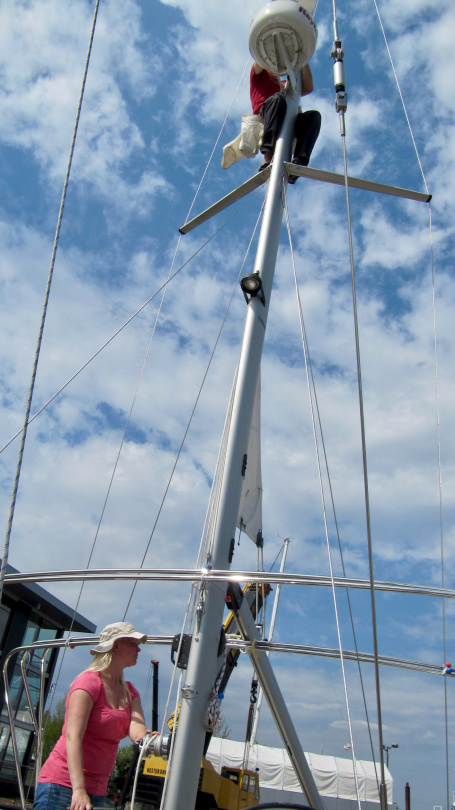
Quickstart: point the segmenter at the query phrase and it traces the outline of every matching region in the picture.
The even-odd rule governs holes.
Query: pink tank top
[[[100,672],[85,671],[76,678],[70,688],[66,702],[66,713],[62,734],[41,770],[38,782],[55,783],[72,788],[67,763],[65,734],[69,698],[73,691],[81,689],[87,692],[94,702],[88,721],[82,744],[85,782],[88,794],[105,796],[108,778],[114,768],[119,742],[128,735],[131,717],[131,706],[127,705],[126,709],[115,709],[108,704]],[[128,685],[133,699],[140,694],[129,681]]]

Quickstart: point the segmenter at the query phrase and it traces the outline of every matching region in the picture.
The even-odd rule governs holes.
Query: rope
[[[311,387],[306,340],[306,331],[304,327],[304,321],[295,263],[295,259],[292,240],[287,203],[285,183],[283,183],[284,191],[284,210],[289,240],[298,308],[308,388],[311,415],[321,497],[324,525],[326,540],[334,608],[342,675],[351,748],[353,753],[353,766],[358,808],[361,810],[361,805],[356,760],[354,753],[354,745],[348,692],[342,643],[334,576],[327,520],[327,516],[323,483],[322,479],[320,454],[316,427],[315,414]]]
[[[47,283],[32,372],[20,445],[9,515],[0,571],[0,601],[2,594],[4,581],[8,559],[9,547],[18,489],[31,406],[43,334],[58,244],[66,196],[79,122],[87,75],[100,0],[96,0],[96,2],[83,77],[82,85],[77,110],[75,123],[64,184],[62,194]]]
[[[153,731],[146,734],[143,739],[139,743],[139,754],[136,766],[130,803],[131,810],[133,810],[135,803],[138,778],[143,758],[152,754],[154,749],[153,744],[159,732],[153,732]]]
[[[226,653],[223,657],[223,664],[213,687],[207,712],[207,721],[206,730],[213,732],[217,723],[218,723],[221,714],[219,694],[219,690],[226,666]]]

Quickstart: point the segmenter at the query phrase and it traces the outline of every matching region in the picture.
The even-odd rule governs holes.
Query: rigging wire
[[[337,80],[335,84],[337,92],[336,103],[336,108],[339,118],[343,157],[349,249],[355,342],[361,437],[366,527],[367,532],[371,611],[373,638],[376,702],[380,764],[380,784],[379,799],[382,810],[387,810],[387,789],[385,779],[385,772],[379,663],[375,594],[372,540],[367,461],[365,423],[360,352],[360,344],[357,309],[355,275],[348,178],[345,122],[345,113],[347,98],[344,92],[344,77],[339,70],[335,75],[343,79],[342,86],[342,92],[338,92]],[[335,41],[332,56],[335,60],[335,67],[342,65],[342,51],[338,33],[336,2],[333,0],[333,28]]]
[[[238,211],[227,220],[212,236],[208,238],[176,272],[172,274],[172,270],[181,236],[179,237],[167,281],[116,331],[92,356],[54,395],[48,401],[30,420],[30,422],[40,414],[58,395],[65,388],[69,385],[82,370],[88,366],[88,365],[133,319],[140,312],[144,309],[147,304],[157,296],[163,290],[163,298],[169,282],[182,270],[187,266],[190,262],[239,212],[240,213],[247,203],[240,207]],[[105,509],[107,501],[107,495],[102,511],[101,516],[89,556],[86,569],[88,569],[94,550],[101,522]],[[71,627],[72,629],[85,582],[81,586],[76,605],[73,612]],[[56,679],[57,684],[63,666],[66,649],[60,659],[58,672]],[[49,717],[53,702],[55,691],[53,691],[49,707]],[[122,445],[132,411],[131,408],[121,445]],[[19,434],[15,435],[2,450],[6,448]],[[109,495],[113,480],[112,476],[108,491]],[[192,591],[198,587],[192,585]],[[230,306],[234,294],[233,292],[229,306]],[[125,613],[125,616],[129,606],[129,602],[128,604]],[[150,348],[150,343],[148,348],[147,355]],[[251,245],[252,240],[251,238],[249,248]],[[118,461],[119,456],[118,454],[116,465]],[[145,359],[143,368],[145,368]],[[134,592],[135,586],[132,591]],[[132,594],[129,599],[131,600]],[[261,212],[263,207],[262,205]],[[150,537],[149,544],[151,539]]]
[[[42,407],[34,416],[30,419],[31,398],[30,394],[23,432],[25,434],[28,426],[78,375],[158,294],[163,290],[163,294],[137,385],[114,466],[87,563],[87,570],[92,558],[115,475],[136,400],[161,311],[168,284],[232,219],[240,213],[250,200],[247,200],[213,235],[206,240],[176,272],[172,273],[182,236],[180,233],[169,272],[167,281],[93,354],[89,359]],[[88,55],[86,62],[82,91],[77,114],[76,125],[70,152],[70,160],[65,181],[61,207],[51,266],[53,271],[64,202],[69,177],[69,173],[72,157],[85,84],[99,3],[100,0],[97,0],[92,28]],[[210,156],[185,220],[187,222],[198,195],[224,128],[251,59],[249,58],[247,62]],[[0,595],[1,595],[6,568],[7,558],[7,552],[4,551],[0,576]],[[72,618],[70,632],[73,626],[85,583],[83,582],[81,586]],[[0,450],[0,454],[22,432],[18,431]],[[64,661],[66,647],[64,653],[61,657],[57,678],[58,680]],[[124,618],[128,610],[137,582],[133,588],[126,608]],[[212,353],[198,397],[199,398],[213,355]],[[168,485],[169,486],[178,461],[177,457]],[[144,560],[156,525],[156,521],[144,556]],[[224,320],[226,319],[233,296],[233,292]],[[188,426],[191,422],[197,403],[197,399]],[[187,433],[185,433],[179,453],[180,454]],[[224,322],[223,322],[217,340],[219,339]],[[48,281],[48,291],[51,285]],[[52,696],[49,711],[52,705]],[[167,487],[162,506],[167,492]],[[246,255],[242,266],[246,260]],[[44,318],[42,325],[44,328]],[[21,449],[23,453],[23,443]],[[18,474],[16,478],[18,484]]]
[[[342,643],[337,599],[334,578],[333,566],[328,527],[326,506],[321,468],[321,462],[315,416],[315,411],[311,387],[311,382],[308,361],[309,361],[307,349],[306,338],[299,286],[297,277],[295,261],[286,195],[286,184],[283,182],[283,204],[288,234],[297,300],[308,389],[311,415],[321,497],[324,526],[327,548],[334,608],[341,667],[351,749],[353,753],[353,766],[358,808],[361,810],[361,804],[353,735],[348,691]]]
[[[437,424],[438,470],[439,502],[441,571],[442,587],[444,587],[445,578],[444,561],[444,538],[443,515],[442,480],[440,428],[439,389],[436,312],[435,295],[434,256],[432,233],[431,202],[429,210],[432,292],[433,322],[435,385]],[[377,0],[373,0],[381,30],[390,61],[391,66],[414,148],[426,191],[429,192],[423,168],[406,106],[386,34],[377,2]],[[450,804],[449,775],[449,750],[447,684],[444,679],[445,726],[446,781],[447,808]],[[443,660],[446,661],[446,613],[445,600],[443,600],[442,608],[443,618]]]
[[[106,493],[86,566],[87,571],[94,553],[101,526],[113,484],[115,476],[134,408],[141,384],[157,326],[164,300],[168,287],[167,282],[162,289],[163,293],[157,313],[150,338],[141,369],[121,440]],[[82,581],[80,589],[72,615],[70,627],[67,633],[70,635],[73,629],[74,623],[86,581]],[[181,238],[180,234],[168,274],[168,283],[171,276]],[[65,658],[67,648],[66,646],[60,659],[56,682],[58,682]],[[48,710],[49,718],[53,700],[53,695]]]
[[[328,458],[321,418],[312,362],[303,314],[300,319],[302,334],[302,342],[308,358],[308,369],[311,380],[311,388],[316,412],[325,470],[329,491],[332,512],[343,575],[346,578],[346,571],[337,514]],[[379,794],[379,785],[371,726],[360,659],[358,656],[357,661],[358,671],[371,751]],[[356,654],[359,655],[355,625],[349,589],[346,589],[346,596],[351,627]],[[296,282],[299,312],[301,308],[299,288],[294,269],[294,276]],[[293,258],[292,244],[291,253]]]
[[[232,413],[233,397],[237,382],[238,366],[235,372],[234,380],[221,440],[218,457],[197,558],[197,567],[201,567],[204,559],[208,559],[212,545],[224,468],[227,440]],[[196,400],[163,497],[141,565],[142,567],[155,530],[181,451],[216,349],[246,262],[264,209],[264,200],[248,245],[218,334]],[[193,582],[182,627],[179,643],[169,687],[166,705],[163,715],[161,734],[163,734],[165,722],[168,713],[176,676],[181,646],[185,627],[194,628],[196,604],[202,598],[205,582],[196,584]],[[163,789],[161,805],[164,801],[172,768],[172,758],[174,746],[175,735],[172,735],[171,744]],[[181,670],[176,694],[174,712],[174,728],[178,721],[181,687],[184,670]],[[128,605],[129,607],[137,582],[133,587]]]
[[[189,264],[192,260],[233,218],[239,214],[250,201],[249,199],[210,236],[175,273],[172,272],[182,237],[180,233],[176,246],[166,282],[148,299],[144,303],[89,359],[42,407],[30,420],[28,410],[26,425],[30,424],[89,364],[162,290],[163,295],[161,300],[137,385],[114,466],[87,563],[87,570],[92,558],[115,475],[136,400],[161,311],[168,285],[182,269]],[[248,59],[227,113],[204,171],[197,190],[189,209],[185,222],[188,221],[191,211],[195,203],[207,171],[231,110],[249,64],[250,59]],[[73,612],[70,631],[71,632],[85,583],[82,582],[76,605]],[[257,227],[256,223],[242,266],[244,266]],[[66,649],[61,657],[57,678],[57,683],[63,665]],[[20,430],[0,450],[0,454],[19,435]],[[124,618],[127,613],[137,582],[133,588],[126,608]],[[226,319],[234,294],[234,290],[224,319]],[[169,481],[169,485],[178,460],[177,458]],[[145,554],[146,554],[151,540],[151,535]],[[205,376],[199,393],[201,393],[205,378]],[[180,451],[181,451],[186,434],[185,434]],[[190,419],[190,423],[194,413],[194,409]],[[218,338],[223,327],[223,321]],[[52,705],[52,696],[49,711]],[[194,584],[191,590],[195,590]],[[156,526],[156,522],[152,534]]]
[[[75,379],[122,331],[150,302],[156,298],[159,294],[206,246],[213,239],[236,217],[237,217],[250,202],[253,196],[258,193],[260,187],[251,194],[242,206],[236,211],[201,245],[196,250],[134,313],[105,341],[83,365],[61,386],[29,420],[27,425],[31,424]],[[0,448],[0,455],[21,433],[21,429],[11,437],[5,445]]]
[[[237,385],[238,371],[238,364],[235,373],[222,435],[216,467],[207,512],[202,538],[206,538],[203,543],[201,539],[201,544],[198,556],[198,566],[202,565],[204,555],[211,554],[213,546],[213,540],[222,484],[227,447],[227,440],[231,422],[234,397]],[[265,204],[265,199],[264,199],[253,230],[244,259],[240,268],[232,296],[234,294],[241,276],[263,213]]]
[[[188,211],[184,225],[188,222],[189,217],[193,208],[202,185],[214,155],[215,151],[225,127],[231,110],[247,70],[252,58],[248,58],[240,80],[238,84],[224,120],[208,160],[193,200]]]
[[[435,283],[434,252],[432,233],[431,203],[429,204],[429,214],[432,293],[433,323],[434,362],[437,427],[438,473],[440,537],[441,572],[441,587],[445,588],[445,563],[444,540],[443,501],[441,450],[440,421],[439,386],[438,359],[436,308]],[[449,760],[448,702],[447,685],[447,678],[444,679],[445,738],[446,772],[446,789],[447,809],[450,805]],[[446,601],[442,598],[443,651],[443,662],[447,661],[446,642]]]
[[[176,455],[175,459],[152,529],[140,566],[143,566],[159,519],[181,454],[190,427],[213,359],[228,315],[230,310],[242,271],[248,257],[258,223],[262,214],[264,204],[263,202],[254,231],[249,243],[233,289],[210,356],[197,395],[180,445]],[[134,593],[137,585],[137,581],[133,586],[124,614],[124,619],[127,614]]]
[[[425,187],[426,192],[429,193],[427,184],[422,164],[420,158],[406,106],[395,67],[385,31],[377,2],[377,0],[373,0],[382,33],[392,69],[405,116],[408,126],[413,144]]]
[[[380,785],[382,789],[380,797],[381,805],[385,805],[387,800],[386,791],[384,759],[381,698],[378,653],[378,646],[375,595],[372,541],[367,460],[365,423],[363,397],[360,351],[360,343],[358,321],[352,236],[352,230],[350,212],[346,149],[343,118],[343,130],[342,135],[344,170],[349,242],[354,325],[356,352],[357,374],[362,451],[364,488],[365,509],[368,545],[368,554],[370,578],[370,591],[375,665],[376,699],[378,726],[380,764],[381,778]]]
[[[222,225],[173,275],[172,271],[180,244],[181,238],[180,234],[174,254],[166,283],[137,310],[98,350],[47,402],[30,420],[31,397],[33,389],[31,389],[23,430],[23,439],[19,455],[21,461],[27,427],[75,378],[132,320],[162,290],[163,294],[142,367],[136,389],[130,409],[114,466],[87,563],[88,568],[93,555],[105,511],[125,439],[138,393],[162,307],[168,284],[222,229],[229,222],[244,208],[243,204],[239,210]],[[99,4],[100,0],[96,0],[96,5],[84,75],[82,89],[78,107],[75,129],[71,146],[69,163],[65,180],[59,217],[51,264],[51,269],[48,284],[46,306],[50,290],[50,286],[58,241],[72,158],[89,63]],[[251,59],[248,59],[225,118],[208,161],[197,190],[188,212],[185,222],[187,221],[194,205],[224,128]],[[7,548],[5,540],[5,547],[0,575],[0,594],[1,596],[7,561]],[[73,626],[85,583],[83,581],[73,613],[70,632]],[[125,612],[125,617],[128,609],[137,583],[133,587]],[[0,453],[19,435],[20,431],[1,449]],[[64,654],[61,659],[57,677],[57,681],[63,665]],[[12,522],[12,514],[7,534],[9,546],[9,538]],[[212,355],[198,397],[199,398],[213,355]],[[45,313],[43,315],[40,339],[43,331]],[[38,359],[39,350],[37,348],[36,364]],[[16,477],[17,486],[19,477],[17,472]],[[233,298],[234,292],[228,307],[228,311]],[[190,423],[194,413],[195,407],[190,418]],[[186,438],[186,432],[181,446]],[[221,333],[222,324],[217,342]],[[14,503],[17,487],[14,494]],[[36,365],[33,373],[36,373]],[[178,461],[177,457],[174,469]],[[11,512],[14,513],[14,506]]]
[[[429,208],[429,218],[432,290],[433,326],[435,389],[437,425],[438,473],[439,507],[440,535],[441,579],[443,588],[445,583],[444,554],[444,537],[442,483],[441,448],[440,425],[439,386],[437,336],[435,289],[434,256],[432,233],[431,202]],[[426,191],[429,193],[425,175],[402,91],[378,5],[377,0],[373,1],[399,95]],[[445,745],[446,769],[446,795],[447,807],[450,806],[449,771],[449,746],[447,682],[444,678]],[[443,598],[442,603],[443,647],[443,660],[445,663],[447,657],[446,648],[446,608],[445,601]]]
[[[21,439],[9,515],[0,571],[0,600],[3,590],[3,586],[8,558],[10,540],[21,471],[26,438],[40,352],[50,293],[63,214],[76,140],[86,82],[97,18],[100,0],[96,0],[82,82],[69,156],[60,205],[49,271],[35,353],[23,427],[21,433]]]

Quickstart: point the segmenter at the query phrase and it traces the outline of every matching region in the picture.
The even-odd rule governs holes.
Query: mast
[[[300,71],[292,79],[297,91],[288,90],[286,114],[276,146],[254,268],[262,287],[260,294],[249,297],[229,435],[227,445],[225,466],[210,565],[215,569],[230,569],[231,540],[235,534],[242,484],[242,469],[247,448],[255,394],[259,373],[283,214],[283,191],[287,182],[287,173],[283,163],[290,160],[295,121],[300,99]],[[209,576],[200,589],[196,628],[192,640],[185,684],[182,689],[181,709],[174,743],[163,810],[187,810],[195,805],[206,730],[208,705],[223,662],[222,654],[218,656],[227,585],[211,582]],[[313,806],[321,806],[315,797]]]

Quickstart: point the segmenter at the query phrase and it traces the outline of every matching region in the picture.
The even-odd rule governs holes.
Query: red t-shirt
[[[84,771],[87,792],[97,796],[106,794],[108,777],[113,770],[120,740],[128,735],[131,717],[131,707],[129,703],[125,709],[115,709],[107,703],[104,687],[100,673],[93,671],[85,671],[76,678],[70,688],[66,702],[66,713],[62,734],[41,770],[38,782],[55,783],[72,788],[67,763],[65,733],[69,697],[74,690],[82,689],[90,695],[94,702],[88,721],[82,744]],[[128,681],[132,699],[140,695],[134,686]]]
[[[258,115],[265,100],[279,92],[284,85],[277,76],[265,70],[258,74],[255,73],[253,64],[250,75],[250,95],[253,114]]]

